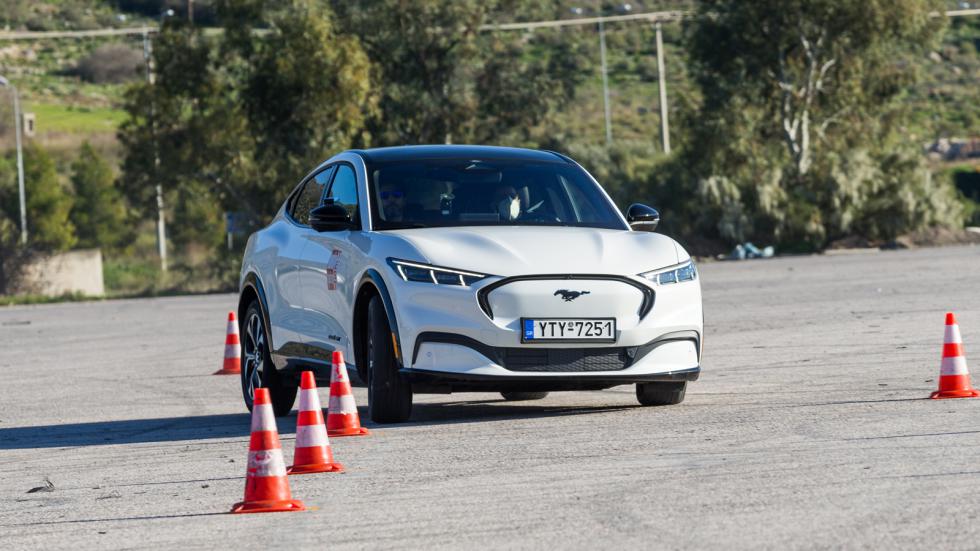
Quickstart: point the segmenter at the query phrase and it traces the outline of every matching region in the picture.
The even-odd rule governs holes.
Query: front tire
[[[636,393],[637,399],[642,406],[652,406],[675,405],[683,402],[685,397],[687,382],[683,381],[681,382],[664,382],[642,383],[636,384]]]
[[[508,392],[501,392],[501,396],[508,401],[522,401],[541,400],[548,396],[548,392],[522,392],[510,391]]]
[[[297,386],[289,383],[277,371],[271,359],[268,334],[258,301],[251,301],[241,322],[240,333],[242,340],[242,360],[241,380],[243,396],[247,409],[252,412],[254,391],[255,387],[268,388],[274,412],[277,417],[288,415],[292,408],[297,392]]]
[[[404,380],[398,372],[398,365],[394,355],[392,335],[381,297],[373,296],[368,306],[367,332],[368,392],[369,417],[376,423],[394,423],[407,421],[411,414],[413,397],[410,383]]]

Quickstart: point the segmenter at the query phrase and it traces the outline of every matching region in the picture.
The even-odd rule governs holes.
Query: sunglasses
[[[405,196],[402,191],[381,191],[380,195],[382,199],[387,199],[392,198],[399,199]]]

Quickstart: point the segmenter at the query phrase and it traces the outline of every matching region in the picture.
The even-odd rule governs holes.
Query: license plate
[[[563,341],[564,342],[616,342],[616,322],[615,318],[522,318],[522,343]]]

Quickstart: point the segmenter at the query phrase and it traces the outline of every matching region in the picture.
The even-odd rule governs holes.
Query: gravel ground
[[[968,353],[980,354],[980,246],[964,246],[867,254],[799,257],[702,265],[707,331],[702,379],[690,385],[684,404],[665,408],[638,408],[631,386],[596,392],[555,393],[540,402],[508,403],[489,393],[421,396],[412,423],[374,428],[370,438],[332,438],[333,452],[349,472],[290,477],[293,494],[313,509],[302,514],[224,515],[242,495],[249,426],[236,377],[211,376],[221,363],[225,315],[236,297],[223,295],[0,308],[0,541],[9,549],[198,548],[591,548],[636,547],[673,548],[978,548],[980,501],[980,400],[926,400],[936,385],[945,311],[957,312]],[[288,461],[291,456],[296,415],[278,420]],[[364,410],[366,393],[358,387],[354,394]],[[54,489],[28,493],[49,479]]]

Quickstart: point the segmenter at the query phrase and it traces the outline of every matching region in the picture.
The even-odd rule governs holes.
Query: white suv
[[[651,207],[632,205],[625,218],[600,186],[580,165],[558,153],[510,148],[471,146],[411,146],[347,151],[324,162],[298,184],[270,224],[250,237],[243,259],[239,310],[243,352],[242,393],[250,409],[254,387],[269,387],[277,415],[287,414],[293,405],[299,371],[309,369],[328,382],[331,353],[339,349],[368,387],[370,417],[376,422],[399,422],[410,417],[413,392],[495,391],[510,400],[539,399],[556,390],[596,390],[632,383],[642,405],[676,404],[683,400],[687,382],[699,378],[703,325],[701,293],[697,271],[688,253],[671,238],[653,232],[660,215]]]

